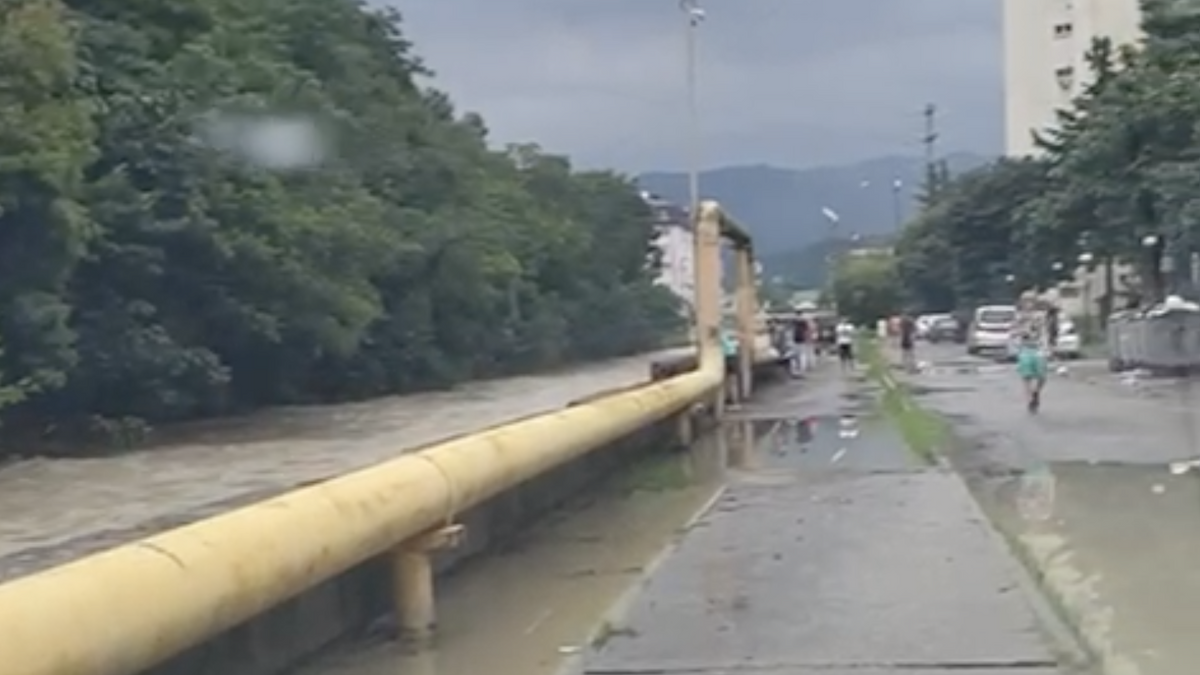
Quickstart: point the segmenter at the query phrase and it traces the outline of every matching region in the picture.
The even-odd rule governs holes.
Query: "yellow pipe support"
[[[736,251],[736,305],[739,336],[738,371],[738,386],[740,399],[744,400],[749,398],[753,390],[753,368],[755,357],[758,352],[756,323],[758,310],[757,291],[753,266],[753,258],[751,250],[748,246],[740,246]]]
[[[718,207],[704,203],[696,226],[704,244],[697,264],[698,316],[703,349],[698,370],[641,388],[454,440],[365,469],[0,585],[0,675],[129,675],[140,672],[249,619],[362,562],[451,521],[460,512],[540,474],[710,397],[723,379],[723,360],[714,340],[719,320],[719,293],[712,271],[719,262]],[[419,583],[426,572],[414,566],[396,571],[403,584]],[[411,608],[419,615],[425,606]]]

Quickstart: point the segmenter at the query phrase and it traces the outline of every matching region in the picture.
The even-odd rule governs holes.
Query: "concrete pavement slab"
[[[786,480],[776,471],[771,481],[740,480],[690,533],[648,583],[627,616],[589,663],[587,673],[720,672],[802,672],[816,668],[854,670],[907,668],[1054,668],[1057,662],[1016,579],[1017,570],[976,517],[968,494],[957,477],[933,469],[902,475],[888,473],[792,474]]]

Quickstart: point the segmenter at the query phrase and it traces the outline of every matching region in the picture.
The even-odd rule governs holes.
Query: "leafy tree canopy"
[[[1103,265],[1108,272],[1107,302],[1120,290],[1113,281],[1115,268],[1130,266],[1149,294],[1192,290],[1185,273],[1192,253],[1200,252],[1200,72],[1200,12],[1195,4],[1161,0],[1143,1],[1145,40],[1136,48],[1116,46],[1106,39],[1095,40],[1086,56],[1091,71],[1081,96],[1035,139],[1042,152],[1036,159],[1003,160],[947,181],[908,225],[897,247],[900,276],[907,296],[925,308],[943,310],[1011,295],[1012,287],[1047,287],[1071,274],[1081,261]]]
[[[0,395],[10,424],[91,416],[164,420],[219,414],[272,404],[343,400],[445,385],[456,381],[645,350],[671,331],[679,314],[669,293],[651,283],[649,214],[630,181],[620,174],[574,170],[569,160],[528,144],[490,151],[482,118],[457,112],[446,95],[416,83],[429,74],[405,37],[399,15],[352,0],[263,0],[251,4],[201,0],[152,3],[126,0],[4,0],[0,12]]]
[[[839,259],[834,269],[831,293],[839,314],[847,318],[856,325],[874,325],[876,321],[896,314],[902,310],[902,298],[898,281],[896,259],[890,252],[865,251],[848,254]]]

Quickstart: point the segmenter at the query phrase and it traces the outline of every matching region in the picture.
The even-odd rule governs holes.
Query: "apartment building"
[[[1006,155],[1025,156],[1038,152],[1033,141],[1033,132],[1053,127],[1057,110],[1068,108],[1088,83],[1089,69],[1085,56],[1095,37],[1110,37],[1117,45],[1135,43],[1140,37],[1140,0],[1003,0],[1004,100]],[[1101,270],[1079,267],[1072,280],[1058,285],[1048,293],[1068,315],[1096,315],[1100,295],[1105,292]]]
[[[641,196],[652,212],[655,235],[654,244],[660,252],[661,266],[656,282],[668,288],[690,306],[694,305],[695,295],[694,263],[695,255],[694,229],[686,209],[649,192],[643,192]]]
[[[1006,153],[1013,156],[1027,155],[1036,151],[1032,138],[1032,131],[1045,129],[1055,121],[1055,110],[1067,108],[1087,83],[1088,67],[1084,57],[1093,39],[1102,36],[1110,37],[1118,44],[1129,44],[1138,40],[1140,32],[1139,0],[1003,0],[1003,23],[1005,130]]]

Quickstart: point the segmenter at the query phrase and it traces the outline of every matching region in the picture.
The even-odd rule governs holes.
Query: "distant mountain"
[[[783,251],[763,253],[759,256],[764,269],[764,276],[774,284],[807,289],[821,288],[825,284],[832,260],[843,253],[857,248],[885,246],[890,238],[890,236],[881,235],[867,236],[856,239],[837,237],[829,237],[799,248]]]
[[[734,166],[703,172],[700,178],[701,196],[716,200],[751,232],[768,276],[778,275],[799,282],[801,276],[811,280],[813,275],[796,265],[807,266],[809,258],[821,260],[839,245],[829,244],[830,250],[815,250],[809,255],[803,252],[808,246],[833,239],[848,239],[855,234],[875,238],[889,235],[895,231],[896,210],[891,186],[895,180],[901,181],[899,215],[902,223],[913,212],[915,197],[924,176],[923,159],[916,157],[887,156],[849,165],[821,167],[797,170],[766,166]],[[687,203],[687,174],[674,172],[650,172],[638,177],[642,188],[679,203]],[[945,157],[953,173],[963,172],[985,164],[992,158],[963,153]],[[822,212],[823,207],[830,209],[839,215],[839,224],[833,228]]]

